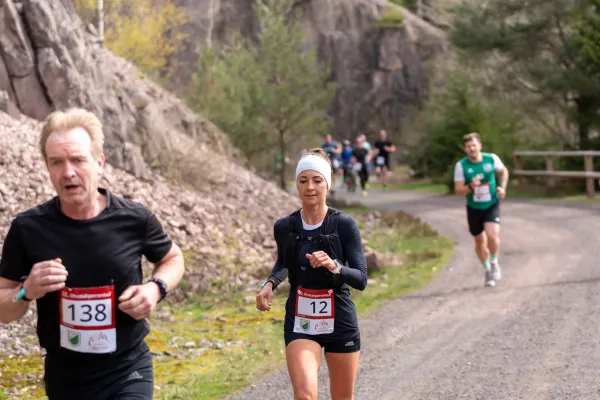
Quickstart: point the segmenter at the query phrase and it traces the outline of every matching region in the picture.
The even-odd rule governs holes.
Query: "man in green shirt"
[[[455,194],[466,197],[467,218],[470,232],[475,241],[477,255],[485,269],[485,281],[484,285],[493,287],[501,277],[498,255],[500,244],[500,199],[504,199],[509,176],[508,170],[496,154],[482,152],[482,143],[479,133],[469,133],[463,137],[463,143],[466,156],[456,163],[454,173]],[[500,176],[499,185],[496,180],[496,172]]]

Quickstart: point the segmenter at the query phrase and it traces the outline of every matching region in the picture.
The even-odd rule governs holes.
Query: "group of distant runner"
[[[181,251],[166,232],[154,213],[141,204],[118,196],[99,184],[105,161],[103,150],[104,136],[101,123],[94,113],[81,109],[53,112],[44,123],[39,140],[40,151],[57,196],[37,206],[19,213],[13,220],[4,242],[0,264],[0,323],[8,324],[22,317],[35,300],[37,307],[37,332],[40,345],[46,352],[44,360],[44,386],[49,400],[151,400],[154,392],[154,377],[152,357],[145,338],[149,332],[148,318],[156,307],[179,284],[184,272],[184,259]],[[329,368],[331,399],[353,399],[361,344],[359,325],[355,306],[351,299],[351,288],[361,291],[367,287],[367,265],[358,224],[352,216],[328,206],[326,200],[337,174],[348,180],[347,166],[358,173],[362,189],[366,191],[370,163],[381,171],[384,185],[394,147],[382,130],[373,152],[361,135],[352,147],[346,139],[340,147],[328,136],[322,147],[307,151],[296,165],[296,184],[302,207],[275,222],[273,232],[277,245],[276,263],[256,297],[256,307],[262,311],[271,311],[273,292],[287,278],[290,284],[285,310],[283,333],[289,374],[295,399],[317,399],[317,374],[324,356]],[[470,232],[474,236],[478,255],[485,271],[485,286],[492,286],[500,279],[499,252],[499,200],[505,197],[508,171],[496,155],[482,152],[479,134],[471,133],[464,138],[466,156],[455,165],[456,194],[467,197],[467,214]],[[143,279],[142,256],[155,265],[148,279]],[[501,177],[499,185],[494,177],[498,171]]]
[[[380,130],[378,139],[372,147],[364,134],[358,135],[352,144],[347,138],[340,143],[332,139],[332,135],[327,135],[321,147],[331,161],[333,174],[331,192],[334,193],[338,187],[346,187],[348,192],[355,192],[359,183],[363,197],[367,195],[369,179],[373,172],[379,178],[384,190],[387,189],[388,177],[391,170],[391,154],[396,151],[396,146],[389,140],[386,130]]]

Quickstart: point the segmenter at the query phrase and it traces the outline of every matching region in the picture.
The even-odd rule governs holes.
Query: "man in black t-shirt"
[[[395,152],[396,149],[392,142],[387,138],[387,133],[385,130],[381,130],[379,140],[375,142],[375,159],[376,171],[381,177],[381,182],[384,189],[387,187],[387,179],[390,168],[390,153]]]
[[[9,323],[23,317],[31,301],[37,302],[37,332],[40,344],[46,351],[44,382],[49,400],[84,399],[88,400],[131,399],[153,399],[153,371],[151,354],[144,340],[150,329],[146,319],[170,290],[176,287],[184,272],[184,263],[181,251],[164,230],[154,213],[141,204],[119,197],[98,186],[104,163],[102,126],[96,115],[81,109],[73,109],[66,112],[54,111],[47,119],[41,133],[40,148],[57,196],[42,204],[18,214],[13,220],[3,246],[0,262],[0,323]],[[156,265],[150,281],[142,283],[141,255]]]

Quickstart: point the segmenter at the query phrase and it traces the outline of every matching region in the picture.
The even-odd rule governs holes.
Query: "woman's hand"
[[[272,288],[272,282],[267,282],[265,286],[259,292],[256,297],[256,306],[258,310],[263,311],[271,311],[273,293]]]
[[[305,254],[310,263],[313,268],[324,267],[331,271],[336,270],[337,266],[334,261],[330,258],[328,254],[322,251],[318,251],[311,254]]]

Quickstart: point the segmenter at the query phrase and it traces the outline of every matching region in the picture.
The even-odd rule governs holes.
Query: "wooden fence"
[[[512,173],[516,178],[518,187],[522,185],[522,177],[529,176],[547,177],[547,182],[549,189],[556,185],[556,178],[586,178],[586,191],[589,198],[595,198],[595,186],[594,181],[600,178],[600,172],[595,172],[594,169],[593,157],[600,157],[600,151],[518,151],[513,153],[515,169]],[[558,157],[584,157],[584,171],[565,171],[555,170],[554,160]],[[521,157],[536,156],[545,157],[546,161],[546,170],[523,170],[522,167]]]

